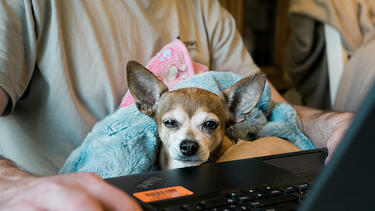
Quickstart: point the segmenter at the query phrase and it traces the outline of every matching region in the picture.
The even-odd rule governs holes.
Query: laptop
[[[152,172],[140,174],[106,179],[109,183],[121,189],[136,199],[145,210],[266,210],[270,211],[287,210],[374,210],[375,182],[375,84],[358,111],[355,118],[338,148],[328,164],[324,166],[324,161],[327,154],[327,149],[320,149],[255,158],[169,170]]]

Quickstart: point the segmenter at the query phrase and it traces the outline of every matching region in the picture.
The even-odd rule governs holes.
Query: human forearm
[[[347,112],[324,111],[312,108],[297,105],[293,105],[301,121],[303,131],[307,137],[309,137],[312,142],[317,148],[321,148],[325,147],[328,148],[328,154],[327,161],[330,159],[339,143],[343,137],[353,118],[355,114]],[[288,102],[274,89],[271,84],[272,99],[277,102]]]
[[[13,196],[14,195],[19,193],[20,189],[18,188],[11,188],[14,187],[19,187],[26,183],[34,178],[35,177],[30,174],[23,171],[22,171],[16,167],[12,161],[8,160],[1,156],[0,157],[0,206],[10,200]]]
[[[34,176],[17,168],[15,164],[11,161],[6,159],[0,155],[0,195],[1,197],[1,192],[6,190],[13,185],[13,184],[18,182],[29,178],[33,178]]]
[[[304,132],[311,140],[316,147],[327,147],[327,143],[332,134],[332,132],[339,128],[345,128],[344,132],[352,119],[354,114],[346,112],[347,113],[340,112],[328,111],[324,111],[308,107],[296,105],[292,105],[296,111],[301,121]],[[271,87],[272,99],[277,102],[283,102],[288,103],[278,92],[272,85],[273,84],[269,83]]]
[[[319,110],[302,106],[293,105],[298,114],[302,123],[302,126],[305,133],[312,141],[316,147],[326,147],[330,148],[330,139],[342,138],[346,130],[350,124],[355,114],[347,112],[343,113],[342,112],[324,111]]]

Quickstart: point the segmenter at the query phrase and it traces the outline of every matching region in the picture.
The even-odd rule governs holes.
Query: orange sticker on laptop
[[[151,202],[180,197],[185,196],[191,195],[194,193],[181,186],[175,186],[173,187],[163,188],[141,192],[133,193],[134,196],[144,202]]]

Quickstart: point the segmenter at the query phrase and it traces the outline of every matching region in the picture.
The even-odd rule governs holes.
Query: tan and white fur
[[[129,89],[135,100],[136,105],[139,111],[151,117],[156,121],[158,128],[158,132],[161,142],[161,146],[159,156],[159,164],[162,169],[169,169],[199,165],[208,161],[215,161],[225,150],[228,145],[228,141],[223,141],[225,136],[224,133],[226,128],[234,123],[243,121],[245,117],[253,108],[259,100],[264,89],[266,78],[264,73],[256,73],[239,81],[223,91],[220,96],[203,89],[195,88],[185,88],[171,91],[152,73],[140,64],[134,61],[130,61],[127,65],[127,80]]]

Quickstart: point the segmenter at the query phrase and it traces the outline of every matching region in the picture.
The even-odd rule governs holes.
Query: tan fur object
[[[216,162],[222,162],[234,160],[264,156],[278,154],[291,152],[300,151],[300,149],[293,144],[285,140],[275,137],[267,137],[259,139],[253,141],[244,141],[240,140],[235,144],[230,146],[226,144],[227,149],[223,155]]]

